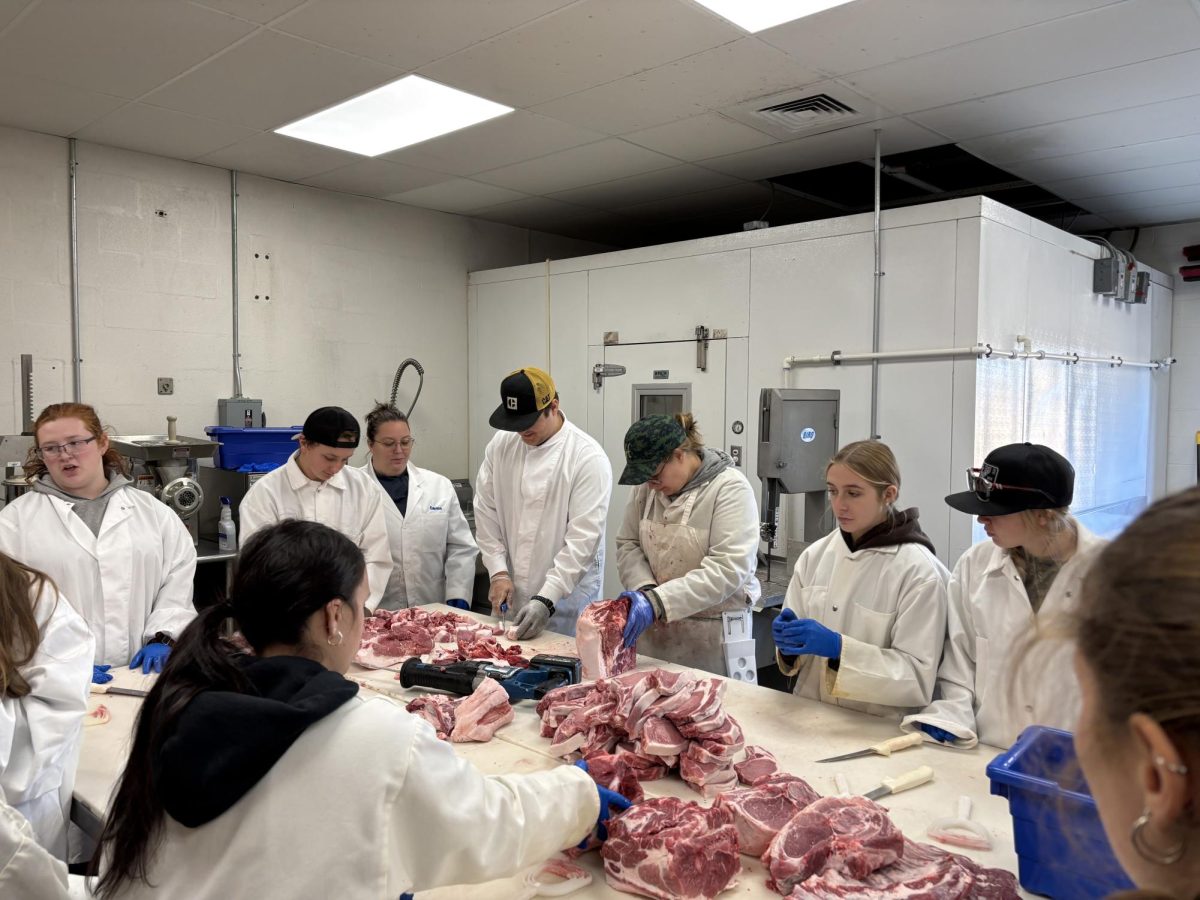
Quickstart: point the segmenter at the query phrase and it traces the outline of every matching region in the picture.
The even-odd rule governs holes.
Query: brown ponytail
[[[682,427],[685,432],[685,439],[677,449],[693,452],[702,457],[705,448],[702,436],[698,429],[694,416],[690,413],[677,413],[672,416]]]
[[[41,638],[33,606],[41,596],[51,597],[55,593],[53,582],[45,575],[0,552],[0,672],[0,697],[19,698],[28,695],[31,688],[19,670],[30,662],[37,650]]]

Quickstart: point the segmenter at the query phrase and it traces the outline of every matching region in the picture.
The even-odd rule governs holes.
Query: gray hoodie
[[[704,448],[701,461],[701,466],[693,476],[676,495],[672,495],[669,499],[673,500],[682,495],[706,483],[734,464],[732,458],[728,454],[721,450],[710,448]]]
[[[81,498],[63,491],[56,485],[49,474],[42,475],[32,486],[32,491],[48,494],[73,504],[73,510],[97,537],[110,498],[117,491],[132,484],[131,480],[119,472],[110,469],[108,486],[94,499]]]

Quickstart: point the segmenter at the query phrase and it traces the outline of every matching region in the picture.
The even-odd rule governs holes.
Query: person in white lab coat
[[[317,409],[308,416],[298,438],[299,448],[286,463],[257,480],[246,493],[239,507],[239,535],[243,543],[262,528],[288,518],[319,522],[344,533],[361,549],[366,559],[370,591],[366,607],[373,612],[381,601],[393,569],[385,511],[386,496],[366,472],[346,465],[360,442],[359,424],[351,413],[340,407],[330,406]]]
[[[479,552],[450,480],[435,472],[412,465],[410,458],[415,441],[407,417],[392,405],[379,403],[366,417],[369,458],[362,468],[389,495],[384,504],[393,568],[379,608],[391,609],[442,601],[465,610],[470,608],[476,561]]]
[[[723,645],[722,612],[749,610],[762,593],[755,575],[759,537],[757,505],[747,479],[724,451],[705,447],[691,414],[648,416],[630,426],[624,438],[626,464],[619,483],[636,486],[630,495],[615,543],[619,574],[631,606],[625,632],[625,645],[637,644],[638,653],[718,674],[728,674]]]
[[[777,662],[784,675],[795,676],[795,694],[897,720],[904,714],[921,709],[931,700],[945,638],[948,570],[935,556],[933,544],[920,528],[917,508],[895,509],[900,489],[900,470],[891,448],[876,440],[853,442],[840,449],[826,467],[827,492],[837,528],[804,550],[797,561],[782,611],[773,624]]]
[[[317,522],[287,521],[260,531],[242,549],[228,603],[205,610],[180,640],[174,660],[145,699],[131,750],[99,842],[100,876],[96,894],[104,900],[158,897],[221,900],[232,897],[336,897],[345,900],[377,900],[444,885],[476,883],[507,876],[580,842],[614,806],[627,807],[629,802],[599,788],[582,769],[567,764],[528,774],[485,776],[437,737],[428,723],[381,695],[363,697],[358,684],[343,677],[359,647],[367,589],[363,556],[348,538]],[[220,636],[227,617],[233,618],[255,653],[239,655]]]
[[[95,642],[85,623],[47,577],[0,552],[0,788],[12,805],[30,821],[37,841],[58,858],[66,860],[68,819],[83,720],[87,709]]]
[[[70,897],[66,863],[53,856],[38,843],[30,822],[18,811],[7,803],[3,789],[0,789],[0,898],[35,898],[39,900],[66,900]]]
[[[0,549],[32,568],[47,574],[84,619],[95,639],[95,681],[112,680],[105,668],[112,665],[140,665],[144,672],[161,671],[173,641],[195,616],[192,594],[197,551],[180,517],[148,492],[137,489],[124,473],[124,461],[109,443],[94,408],[84,404],[66,403],[46,407],[35,422],[35,442],[24,467],[33,489],[0,510],[0,519],[13,527],[0,529]]]
[[[949,588],[948,637],[932,704],[902,722],[903,730],[921,729],[932,739],[966,748],[981,743],[1008,748],[1024,728],[1035,723],[1070,730],[1079,709],[1079,686],[1071,666],[1071,648],[1067,642],[1034,642],[1040,633],[1058,631],[1076,606],[1083,577],[1105,543],[1067,514],[1073,496],[1074,470],[1069,461],[1048,446],[1022,443],[1003,446],[988,454],[981,468],[967,471],[970,490],[945,497],[951,507],[977,516],[990,539],[968,548],[955,566]]]
[[[476,482],[475,515],[478,545],[491,579],[489,599],[493,609],[515,613],[512,628],[517,639],[534,638],[545,628],[572,636],[582,607],[600,598],[604,560],[604,534],[612,483],[612,469],[599,443],[565,418],[552,377],[541,369],[527,367],[506,375],[501,384],[501,403],[488,420],[499,432],[487,445]]]

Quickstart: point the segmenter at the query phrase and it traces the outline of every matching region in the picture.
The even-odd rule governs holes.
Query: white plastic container
[[[218,547],[221,552],[234,552],[238,549],[236,530],[236,525],[233,520],[231,502],[229,497],[220,497],[221,511],[217,528],[218,532]]]

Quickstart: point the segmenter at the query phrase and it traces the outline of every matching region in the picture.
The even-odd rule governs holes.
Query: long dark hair
[[[57,593],[49,577],[0,552],[0,698],[19,698],[30,694],[31,686],[19,670],[33,659],[41,640],[41,636],[35,614],[35,605],[39,598],[45,598],[46,602],[57,602]]]
[[[204,690],[246,692],[250,686],[235,657],[239,652],[221,636],[225,620],[232,618],[255,653],[270,645],[300,646],[308,619],[335,597],[350,602],[365,573],[365,557],[350,539],[327,526],[312,522],[287,520],[259,531],[245,544],[237,560],[229,601],[204,610],[182,633],[160,676],[148,694],[138,715],[132,747],[93,860],[93,875],[103,861],[104,871],[95,888],[96,897],[114,897],[129,882],[139,880],[147,884],[149,870],[165,815],[157,790],[155,761],[188,703]]]

